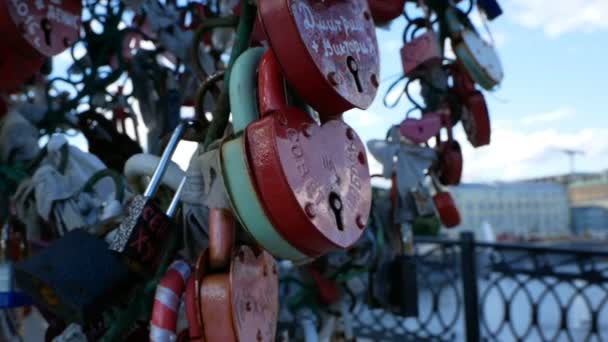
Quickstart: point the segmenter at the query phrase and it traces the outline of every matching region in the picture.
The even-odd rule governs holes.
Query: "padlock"
[[[469,20],[466,14],[454,7],[448,7],[445,12],[446,26],[452,41],[452,47],[459,60],[464,66],[474,81],[486,90],[491,90],[502,81],[504,75],[500,60],[493,46],[481,38],[479,34],[475,31],[473,25]]]
[[[420,119],[408,118],[401,122],[399,128],[401,135],[416,144],[424,143],[437,134],[441,128],[441,121],[440,116],[434,113],[428,113],[423,115]]]
[[[469,94],[465,100],[461,115],[462,124],[468,139],[472,146],[479,147],[490,144],[491,132],[490,118],[484,97],[482,93],[478,91]]]
[[[461,104],[461,116],[462,124],[468,139],[474,147],[478,147],[490,144],[491,132],[491,128],[489,115],[485,99],[482,93],[475,88],[474,82],[461,63],[455,63],[450,66],[450,71],[453,81],[453,86],[450,91],[455,94]]]
[[[194,340],[215,341],[274,341],[278,314],[278,276],[277,267],[271,255],[262,250],[255,250],[246,246],[241,246],[235,249],[228,238],[221,237],[222,233],[233,234],[234,224],[229,213],[216,214],[210,224],[217,233],[210,237],[211,241],[219,237],[218,241],[209,242],[221,250],[230,250],[229,253],[215,253],[216,257],[223,255],[214,261],[215,267],[212,266],[210,249],[205,250],[198,258],[194,275],[194,287],[189,282],[188,291],[195,292],[185,294],[188,300],[194,299],[196,308],[187,303],[187,308],[189,324],[196,326],[190,329],[190,335]],[[212,207],[211,211],[218,211]]]
[[[442,56],[441,48],[436,33],[429,29],[428,31],[404,44],[400,51],[401,55],[402,64],[405,76],[410,77],[414,76],[426,67],[429,67],[433,65],[440,65],[443,57]]]
[[[26,82],[36,74],[44,64],[46,59],[43,55],[33,52],[33,57],[25,57],[15,53],[5,53],[0,59],[0,73],[2,77],[0,80],[0,90],[4,90],[10,92],[14,91],[21,85]]]
[[[81,229],[76,229],[65,234],[59,239],[54,241],[46,248],[29,258],[15,265],[15,273],[17,286],[21,289],[39,305],[67,321],[88,325],[95,321],[107,306],[115,300],[114,296],[128,288],[130,280],[128,267],[107,249],[107,245],[101,240]]]
[[[401,254],[396,256],[390,263],[389,267],[390,281],[389,300],[391,307],[391,311],[403,317],[414,317],[418,316],[418,296],[417,275],[416,260],[414,256],[409,254]]]
[[[462,174],[463,162],[462,152],[459,143],[453,137],[451,119],[449,114],[441,114],[442,124],[446,129],[448,138],[447,141],[441,141],[438,134],[436,138],[437,143],[435,147],[438,153],[438,160],[433,167],[433,172],[436,173],[441,184],[446,185],[458,185],[460,182]]]
[[[403,13],[404,8],[405,4],[405,0],[368,0],[369,7],[373,18],[376,24],[383,24],[389,22],[398,17]]]
[[[0,16],[2,24],[1,34],[13,44],[11,48],[26,56],[33,50],[45,56],[54,56],[63,51],[75,42],[78,37],[80,26],[80,17],[82,9],[82,2],[78,0],[24,0],[20,1],[5,1],[0,4]]]
[[[437,180],[434,175],[431,174],[431,182],[435,189],[435,194],[433,197],[433,202],[438,213],[442,224],[447,228],[451,228],[455,227],[459,225],[461,221],[459,211],[450,193],[443,190],[441,186]]]
[[[264,52],[264,48],[253,48],[244,52],[234,63],[229,84],[231,110],[233,114],[233,127],[235,136],[223,142],[219,152],[222,179],[230,200],[235,215],[245,229],[260,245],[274,256],[300,263],[308,262],[313,256],[306,255],[284,239],[275,229],[264,211],[256,190],[245,145],[244,131],[247,125],[259,117],[257,100],[253,95],[257,84],[256,69]]]
[[[262,118],[250,124],[246,130],[246,145],[258,193],[270,220],[283,237],[298,249],[310,255],[322,255],[332,250],[348,248],[359,239],[366,224],[371,204],[371,188],[365,148],[355,131],[341,120],[331,120],[319,125],[304,111],[287,105],[282,75],[275,56],[270,51],[265,53],[258,70],[258,91]]]
[[[488,20],[493,20],[501,15],[502,15],[503,12],[497,0],[478,0],[477,3],[479,9],[484,13]]]
[[[345,111],[356,107],[365,109],[371,105],[379,86],[379,56],[374,24],[367,0],[331,1],[304,0],[300,1],[286,0],[263,0],[258,3],[260,16],[269,44],[281,66],[284,76],[300,97],[320,113],[321,122],[339,116]]]
[[[433,201],[437,210],[442,223],[446,228],[452,228],[458,226],[460,223],[460,215],[451,195],[449,192],[437,192],[433,197]]]
[[[165,215],[152,201],[155,194],[158,189],[171,157],[186,129],[196,126],[196,121],[184,120],[177,127],[173,133],[149,183],[143,195],[138,195],[133,198],[127,210],[127,215],[118,228],[108,236],[110,249],[119,253],[128,259],[136,270],[151,274],[158,268],[163,251],[169,239],[171,220],[172,216],[179,201],[185,180],[183,178]]]

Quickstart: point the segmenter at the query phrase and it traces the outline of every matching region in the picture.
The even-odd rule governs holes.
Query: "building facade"
[[[463,184],[449,189],[452,194],[461,214],[461,224],[458,228],[465,228],[481,234],[482,226],[489,224],[496,236],[505,235],[527,238],[537,237],[544,238],[571,235],[568,194],[565,188],[559,184],[547,182],[517,182],[513,183],[477,184]],[[455,229],[447,232],[454,235],[459,229]]]

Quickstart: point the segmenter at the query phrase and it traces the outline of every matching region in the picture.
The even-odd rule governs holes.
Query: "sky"
[[[459,125],[455,135],[463,148],[464,159],[463,182],[511,181],[534,177],[567,173],[570,169],[568,157],[559,150],[564,148],[581,150],[586,154],[576,157],[575,171],[598,171],[608,168],[608,117],[605,104],[608,99],[606,60],[608,53],[608,0],[500,0],[504,14],[488,24],[506,74],[502,83],[494,92],[484,92],[491,116],[492,132],[492,145],[476,149],[471,147]],[[381,86],[376,100],[367,111],[355,110],[345,113],[345,118],[364,140],[384,138],[388,127],[404,119],[405,113],[410,107],[404,97],[396,109],[388,109],[383,106],[382,99],[387,87],[402,71],[399,50],[403,44],[401,34],[406,21],[400,18],[393,22],[389,30],[377,29],[381,61]],[[485,31],[477,13],[472,13],[472,19],[480,33]],[[380,164],[370,163],[372,173],[380,172]]]
[[[592,172],[608,169],[608,116],[605,109],[608,98],[607,75],[605,60],[608,55],[608,0],[501,0],[504,14],[488,24],[506,75],[501,85],[492,92],[484,92],[491,116],[492,134],[491,146],[475,149],[470,146],[460,125],[454,131],[463,149],[464,159],[463,182],[486,182],[519,180],[527,178],[567,173],[570,169],[568,157],[560,150],[566,148],[584,151],[584,155],[576,157],[576,171]],[[359,134],[364,141],[384,138],[389,127],[402,121],[409,106],[405,97],[395,109],[388,109],[383,106],[382,100],[389,84],[402,73],[399,51],[403,44],[401,36],[406,20],[399,18],[387,29],[377,29],[381,64],[381,84],[375,102],[366,110],[352,110],[344,114],[345,119]],[[174,159],[182,168],[186,169],[195,144],[182,143]],[[474,12],[471,18],[480,33],[488,38],[478,13]],[[382,167],[369,156],[371,173],[379,173]],[[70,57],[61,55],[55,65],[66,65]],[[82,136],[78,144],[87,148]]]

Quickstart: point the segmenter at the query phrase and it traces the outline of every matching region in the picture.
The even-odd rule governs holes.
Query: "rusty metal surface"
[[[237,341],[236,335],[232,323],[232,309],[230,303],[230,278],[228,273],[221,273],[219,274],[212,274],[205,276],[202,282],[201,293],[201,309],[203,321],[205,340],[211,342],[226,342]]]
[[[248,342],[275,342],[276,328],[278,318],[279,302],[277,265],[271,255],[262,250],[255,252],[248,246],[241,246],[236,254],[231,266],[230,280],[231,286],[231,301],[235,330],[239,341]]]
[[[374,23],[366,0],[338,1],[292,0],[263,0],[258,3],[260,16],[271,47],[278,59],[286,78],[300,96],[319,112],[322,120],[338,116],[343,112],[354,107],[367,108],[372,102],[376,94],[379,80],[379,56]]]
[[[217,270],[226,268],[229,264],[235,239],[235,226],[234,217],[230,210],[225,209],[211,208],[209,212],[209,265],[212,270]]]

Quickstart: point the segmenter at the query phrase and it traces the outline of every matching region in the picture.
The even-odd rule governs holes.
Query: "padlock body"
[[[406,43],[401,49],[401,57],[404,74],[409,77],[414,75],[425,67],[435,64],[440,64],[442,60],[442,55],[440,45],[436,35],[433,31],[428,31],[423,34]]]
[[[5,31],[7,26],[12,26],[12,31],[17,35],[8,37],[18,36],[29,44],[30,48],[45,56],[54,56],[63,51],[76,41],[79,35],[82,7],[82,2],[78,0],[11,0],[4,1],[0,12],[4,12],[0,16],[4,19],[8,13],[9,21],[2,21],[5,28],[1,31]]]
[[[501,15],[502,15],[503,12],[501,7],[496,0],[478,0],[477,3],[479,7],[485,14],[488,19],[489,20],[493,20]]]
[[[489,114],[483,94],[478,91],[469,94],[465,101],[461,116],[462,124],[468,139],[472,146],[479,147],[490,144],[491,134],[491,128]]]
[[[126,218],[122,221],[110,246],[111,249],[119,252],[130,261],[135,270],[149,274],[153,274],[160,265],[161,258],[169,239],[171,223],[171,219],[164,214],[151,200],[141,195],[137,195],[132,200],[128,208],[128,212]]]
[[[398,255],[391,261],[390,268],[390,286],[389,297],[392,304],[392,311],[404,317],[416,317],[418,314],[418,292],[417,279],[416,262],[414,257],[410,255]]]
[[[129,276],[128,268],[115,256],[108,249],[105,243],[82,230],[73,230],[63,236],[38,253],[15,266],[17,285],[37,303],[67,321],[76,322],[87,325],[94,321],[107,305],[128,286]]]
[[[441,119],[435,115],[425,115],[420,119],[406,118],[400,125],[399,129],[402,136],[414,143],[419,144],[427,141],[431,138],[437,135],[437,134],[441,128]]]
[[[365,148],[354,130],[340,120],[332,120],[320,125],[313,121],[308,114],[298,109],[288,108],[254,122],[246,129],[247,149],[251,168],[263,206],[272,223],[285,239],[309,255],[320,255],[332,250],[349,247],[359,239],[365,227],[371,205],[371,188]]]
[[[368,0],[368,2],[372,16],[376,24],[382,24],[393,20],[400,16],[403,12],[405,4],[405,0]]]
[[[320,113],[322,121],[339,116],[346,110],[356,107],[364,109],[370,106],[376,94],[379,81],[379,56],[374,23],[366,0],[338,1],[321,2],[314,0],[265,0],[259,2],[259,13],[271,48],[275,54],[289,84],[295,89],[299,96]]]
[[[273,255],[279,258],[286,259],[299,263],[307,261],[310,257],[296,248],[288,242],[277,232],[267,216],[261,204],[259,195],[253,182],[253,175],[250,171],[249,163],[245,150],[244,136],[241,136],[222,144],[220,154],[224,184],[229,196],[232,208],[240,222],[249,234],[261,245]]]
[[[448,228],[452,228],[459,225],[461,220],[459,212],[452,197],[450,193],[446,192],[439,192],[433,196],[433,201],[438,212],[441,222],[444,226]]]
[[[438,150],[439,158],[436,168],[440,182],[444,185],[459,185],[462,176],[463,160],[462,152],[458,142],[454,140],[440,143]]]

